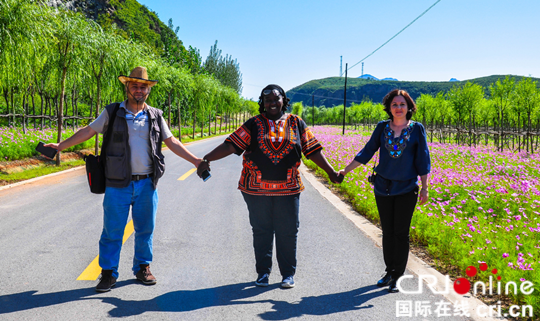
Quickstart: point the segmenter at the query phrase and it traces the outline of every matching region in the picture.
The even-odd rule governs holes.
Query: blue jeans
[[[138,181],[132,181],[127,187],[123,188],[106,187],[104,199],[103,203],[104,213],[103,231],[99,243],[99,264],[102,269],[107,270],[113,270],[113,276],[118,279],[118,268],[124,232],[131,206],[135,233],[135,249],[133,263],[133,273],[136,274],[140,269],[139,264],[150,264],[153,257],[153,234],[155,223],[158,200],[157,190],[153,189],[152,178],[148,178]]]
[[[266,273],[270,273],[272,268],[272,254],[274,233],[276,240],[276,255],[281,275],[284,277],[295,275],[297,262],[296,258],[297,242],[297,235],[299,227],[299,200],[300,194],[281,196],[264,196],[252,195],[242,192],[245,201],[249,212],[249,218],[253,233],[253,243],[256,261],[256,270],[258,274]]]

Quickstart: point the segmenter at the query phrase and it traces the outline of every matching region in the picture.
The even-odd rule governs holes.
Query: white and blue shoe
[[[295,287],[295,283],[293,277],[294,276],[287,276],[289,277],[284,277],[282,281],[281,286],[283,288],[291,288]]]
[[[269,284],[269,273],[261,273],[263,274],[259,274],[257,279],[255,283],[256,286],[263,287],[267,287]]]

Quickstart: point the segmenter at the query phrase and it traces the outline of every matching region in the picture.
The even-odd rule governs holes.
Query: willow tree
[[[128,69],[127,62],[127,53],[130,49],[126,40],[115,34],[115,29],[105,31],[98,24],[91,23],[90,27],[92,31],[88,38],[88,63],[91,74],[95,84],[96,93],[95,108],[95,118],[97,118],[100,112],[102,97],[103,79],[117,78],[123,72]],[[96,134],[95,145],[95,152],[97,156],[99,146],[98,134]]]
[[[31,0],[0,0],[0,86],[6,101],[7,113],[10,114],[10,105],[13,110],[13,121],[15,121],[15,106],[14,101],[15,91],[22,91],[24,96],[31,80],[31,53],[35,51],[38,44],[41,38],[49,36],[50,27],[47,21],[47,15],[42,13],[47,9],[36,5]],[[12,122],[8,116],[8,123]]]
[[[92,31],[87,21],[80,15],[70,11],[58,10],[55,15],[54,24],[54,32],[57,50],[54,58],[56,62],[59,75],[59,86],[60,96],[57,117],[57,131],[58,135],[57,142],[60,143],[62,139],[63,116],[64,112],[66,79],[68,72],[71,72],[72,68],[85,65],[83,59],[88,48],[88,36]],[[59,167],[61,160],[61,154],[57,153],[56,163]]]
[[[174,77],[174,91],[173,93],[176,101],[177,109],[177,121],[179,129],[179,139],[181,142],[182,132],[182,105],[186,111],[189,114],[189,107],[187,103],[189,101],[192,94],[193,82],[193,78],[190,74],[188,70],[184,68],[175,68]]]

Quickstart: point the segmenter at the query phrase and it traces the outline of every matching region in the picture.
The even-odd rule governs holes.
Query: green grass
[[[56,166],[53,162],[41,165],[18,172],[9,174],[1,173],[0,171],[0,183],[11,184],[18,182],[62,171],[75,167],[84,165],[86,163],[82,160],[71,160],[73,161],[63,162],[60,166]]]

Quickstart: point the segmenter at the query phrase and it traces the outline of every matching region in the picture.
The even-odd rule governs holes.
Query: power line
[[[375,50],[367,56],[349,68],[348,67],[348,71],[372,55],[392,40],[416,21],[431,9],[442,0],[438,0],[410,23],[402,29],[396,34],[391,38]]]

